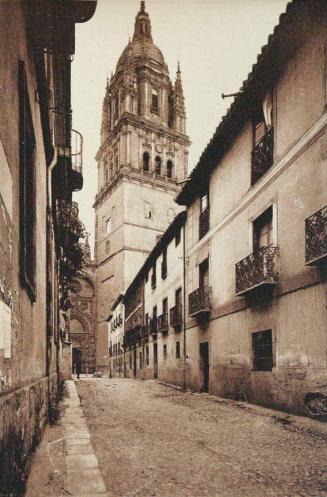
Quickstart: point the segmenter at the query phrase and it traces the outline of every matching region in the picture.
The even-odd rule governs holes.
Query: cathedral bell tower
[[[118,61],[115,72],[107,82],[102,111],[101,144],[96,158],[98,163],[98,189],[94,205],[96,217],[95,254],[97,270],[97,363],[99,368],[104,368],[108,365],[107,319],[112,302],[127,288],[156,242],[178,212],[179,208],[174,201],[182,181],[186,179],[188,170],[188,150],[190,142],[186,132],[186,118],[181,73],[179,63],[174,86],[170,80],[168,69],[160,49],[153,43],[150,19],[143,0],[136,18],[133,37],[123,51]]]

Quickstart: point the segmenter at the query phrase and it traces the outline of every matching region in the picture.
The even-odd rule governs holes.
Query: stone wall
[[[48,406],[54,406],[58,398],[58,384],[57,377],[55,373],[51,378],[43,378],[31,384],[16,389],[0,398],[0,497],[19,497],[23,494],[30,464],[30,456],[37,446],[41,438],[43,430],[47,421],[52,416]]]

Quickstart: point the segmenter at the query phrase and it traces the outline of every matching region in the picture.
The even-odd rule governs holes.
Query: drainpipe
[[[47,186],[48,190],[47,220],[48,222],[49,216],[52,220],[51,213],[52,215],[52,173],[55,166],[57,162],[57,154],[55,150],[53,158],[48,168],[48,182]],[[49,353],[48,342],[48,329],[46,332],[46,375],[48,383],[48,411],[50,414],[50,403],[51,405],[50,397],[51,399],[50,392],[51,385],[50,382],[50,364],[51,358]],[[55,273],[55,259],[51,250],[50,258],[51,256],[51,270],[54,277]],[[56,295],[55,294],[55,282],[53,277],[51,282],[52,290],[52,296]],[[57,346],[56,364],[58,369],[58,344]],[[51,240],[47,240],[47,250],[50,243]],[[51,223],[49,228],[53,231]],[[49,232],[47,229],[47,236],[49,236]],[[53,314],[52,317],[53,320]]]
[[[186,377],[187,355],[186,352],[186,283],[186,264],[185,241],[185,222],[183,228],[183,384],[182,389],[184,393],[187,390]]]

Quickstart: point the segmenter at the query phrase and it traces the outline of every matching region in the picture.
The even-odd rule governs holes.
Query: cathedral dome
[[[119,59],[117,66],[117,70],[121,70],[125,68],[127,64],[131,63],[137,65],[138,60],[145,58],[164,67],[166,66],[161,50],[153,43],[151,32],[151,26],[149,16],[145,9],[145,2],[142,0],[140,10],[136,17],[135,22],[134,34],[132,41],[128,43]]]
[[[153,42],[146,40],[138,38],[129,43],[125,48],[123,52],[118,61],[117,70],[124,69],[127,63],[137,64],[137,60],[145,58],[148,59],[163,66],[166,66],[163,55],[161,51]]]

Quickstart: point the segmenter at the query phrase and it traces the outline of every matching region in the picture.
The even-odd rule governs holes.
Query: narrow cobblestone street
[[[76,383],[102,475],[109,493],[114,496],[163,497],[254,497],[280,496],[285,497],[314,497],[327,495],[326,475],[327,471],[327,436],[320,430],[317,422],[280,413],[250,405],[198,394],[184,393],[156,383],[117,379],[85,379]]]

